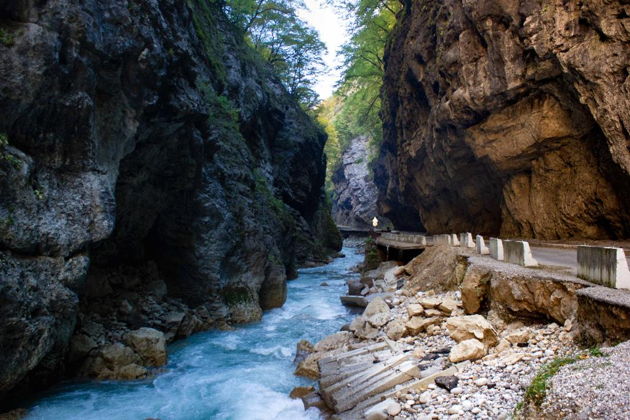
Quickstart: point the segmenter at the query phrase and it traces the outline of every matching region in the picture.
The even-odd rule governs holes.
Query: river
[[[272,420],[318,419],[320,414],[315,408],[304,412],[301,400],[292,400],[287,395],[295,386],[308,385],[311,381],[292,375],[296,343],[303,338],[314,343],[325,336],[335,332],[353,316],[339,301],[339,296],[346,291],[346,280],[357,275],[349,270],[363,260],[357,249],[347,247],[342,250],[347,257],[337,259],[325,266],[300,270],[298,278],[288,283],[288,299],[283,307],[266,312],[261,322],[240,327],[231,331],[212,331],[196,334],[169,346],[169,360],[164,373],[145,381],[101,381],[61,384],[40,397],[31,405],[27,419],[62,420],[143,420],[149,418],[164,420]],[[320,286],[324,281],[330,286]]]

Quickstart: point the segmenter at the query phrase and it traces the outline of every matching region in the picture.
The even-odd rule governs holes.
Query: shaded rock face
[[[380,216],[377,210],[377,201],[378,191],[374,182],[368,166],[369,160],[369,137],[361,136],[352,140],[347,150],[343,153],[340,166],[333,175],[332,179],[334,186],[332,201],[332,211],[335,222],[339,225],[357,227],[371,227],[373,217],[379,217],[379,226],[389,222]]]
[[[533,0],[481,1],[458,0],[432,1],[408,2],[385,53],[386,69],[383,92],[384,140],[376,170],[380,210],[398,226],[421,223],[432,233],[472,231],[495,235],[546,238],[617,238],[630,236],[630,79],[627,72],[630,59],[630,5],[620,1],[562,2],[541,2]]]
[[[0,5],[0,26],[7,35],[0,44],[0,134],[9,144],[0,148],[0,399],[17,386],[44,385],[67,369],[78,369],[105,346],[123,342],[126,331],[148,326],[164,332],[168,341],[209,327],[258,319],[263,309],[282,305],[286,296],[286,279],[296,276],[296,266],[309,259],[323,260],[330,249],[340,248],[340,238],[322,198],[326,163],[322,153],[325,137],[211,3],[204,1],[155,0],[150,2],[49,0],[45,2],[14,1]]]

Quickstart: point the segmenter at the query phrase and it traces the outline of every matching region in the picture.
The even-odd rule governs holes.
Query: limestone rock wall
[[[287,278],[295,277],[297,265],[310,259],[323,260],[331,249],[340,248],[340,238],[323,200],[325,158],[322,153],[325,137],[225,19],[215,3],[203,0],[106,1],[20,0],[0,4],[0,291],[0,404],[9,391],[44,385],[86,365],[104,346],[122,341],[127,331],[149,326],[165,332],[168,340],[227,322],[246,322],[260,318],[262,310],[284,304]]]
[[[334,187],[332,199],[332,211],[334,220],[338,225],[360,227],[371,227],[373,217],[378,216],[377,203],[378,192],[369,168],[369,136],[359,136],[351,141],[349,146],[342,156],[340,165],[333,175],[332,180]],[[381,226],[387,223],[386,219],[379,217]]]
[[[630,5],[623,1],[453,0],[408,2],[385,52],[386,72],[383,89],[385,138],[376,170],[380,209],[398,226],[423,225],[431,233],[472,231],[495,235],[546,238],[617,238],[630,236],[630,76]]]

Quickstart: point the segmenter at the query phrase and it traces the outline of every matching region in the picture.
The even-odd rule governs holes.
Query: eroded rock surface
[[[325,260],[327,248],[339,248],[341,239],[323,202],[325,159],[322,153],[325,137],[229,24],[217,4],[205,1],[79,2],[56,0],[43,2],[13,1],[0,5],[0,27],[11,42],[0,42],[0,136],[0,315],[0,399],[18,384],[42,386],[99,359],[115,378],[106,347],[124,343],[127,332],[148,326],[163,332],[167,341],[207,328],[259,319],[263,310],[284,304],[287,278],[296,276],[296,267],[307,260]],[[129,355],[127,365],[143,362]]]
[[[379,209],[400,228],[420,223],[433,233],[473,231],[492,235],[546,238],[617,238],[630,236],[630,108],[630,78],[627,71],[630,60],[630,6],[624,1],[602,1],[576,2],[524,0],[499,1],[431,0],[408,3],[385,53],[386,70],[383,94],[384,138],[375,178],[380,191]]]
[[[372,227],[372,217],[378,216],[377,205],[378,190],[373,180],[373,176],[368,166],[369,160],[369,136],[359,136],[351,141],[349,146],[342,155],[340,165],[334,173],[332,179],[334,190],[332,198],[332,211],[335,222],[339,225],[361,227]],[[389,222],[385,219],[380,217],[380,227]]]

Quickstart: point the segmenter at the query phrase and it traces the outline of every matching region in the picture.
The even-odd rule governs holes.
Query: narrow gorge
[[[630,5],[627,0],[81,0],[0,0],[0,420],[332,420],[629,418],[630,414],[630,91]]]
[[[3,401],[74,375],[111,379],[144,377],[151,362],[132,348],[129,332],[146,326],[167,342],[210,328],[259,320],[263,310],[281,306],[286,299],[286,281],[297,276],[297,267],[308,261],[323,261],[342,244],[324,201],[324,135],[227,20],[217,5],[202,0],[188,1],[120,2],[20,1],[2,4],[0,11],[3,40],[0,44],[0,131],[3,141],[0,162],[0,316],[0,394]]]

